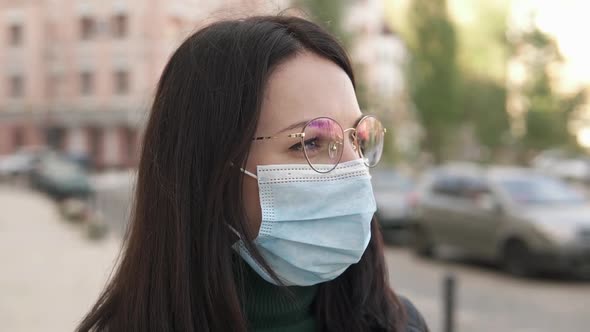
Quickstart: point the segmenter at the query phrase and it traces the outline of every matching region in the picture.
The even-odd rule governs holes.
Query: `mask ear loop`
[[[240,239],[242,239],[241,235],[235,228],[228,224],[225,225]]]
[[[239,169],[245,174],[257,180],[258,178],[256,177],[258,176],[242,168]]]
[[[240,239],[242,239],[242,237],[241,235],[235,228],[228,224],[226,224],[229,229]],[[249,176],[255,179],[257,179],[257,176],[254,174],[240,167],[240,171]],[[232,162],[230,162],[231,167],[236,165]]]
[[[239,168],[241,172],[257,180],[257,175],[254,174],[241,167]],[[230,162],[231,167],[236,165],[232,162]]]

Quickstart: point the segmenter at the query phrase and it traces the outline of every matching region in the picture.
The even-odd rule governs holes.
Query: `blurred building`
[[[155,86],[169,56],[182,40],[213,12],[225,8],[233,7],[249,11],[271,9],[286,1],[221,0],[42,0],[34,1],[0,0],[0,155],[11,153],[23,146],[46,144],[68,153],[89,157],[97,168],[132,166],[136,163],[140,129],[145,120]]]
[[[369,112],[378,114],[390,129],[397,153],[408,156],[418,151],[418,145],[420,141],[421,131],[409,101],[405,75],[405,70],[409,55],[406,47],[400,36],[393,31],[385,21],[384,10],[384,2],[380,0],[365,0],[361,1],[353,1],[348,13],[345,25],[353,36],[354,43],[351,52],[351,56],[355,64],[356,74],[363,87],[370,108]]]
[[[276,13],[292,4],[290,0],[42,0],[34,1],[0,0],[0,155],[12,153],[23,146],[46,144],[70,154],[89,157],[97,169],[134,166],[137,161],[140,131],[146,119],[157,81],[169,56],[184,38],[206,21],[233,15],[245,15],[261,12]],[[349,1],[350,7],[344,24],[353,34],[352,58],[356,65],[357,75],[371,102],[372,112],[377,113],[388,123],[395,123],[394,138],[399,150],[409,150],[418,140],[415,122],[408,110],[403,70],[407,55],[403,42],[384,22],[382,1],[378,0]]]

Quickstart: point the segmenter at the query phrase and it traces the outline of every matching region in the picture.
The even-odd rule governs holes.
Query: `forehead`
[[[294,123],[304,120],[308,120],[318,117],[326,116],[334,118],[345,128],[352,126],[361,113],[358,104],[352,83],[345,71],[333,62],[311,53],[302,53],[280,65],[270,76],[265,93],[257,132],[265,134],[273,133]]]

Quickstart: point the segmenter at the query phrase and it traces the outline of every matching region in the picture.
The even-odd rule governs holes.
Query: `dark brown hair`
[[[238,258],[230,246],[236,241],[227,224],[244,234],[248,231],[243,207],[242,190],[243,175],[233,164],[244,165],[247,159],[251,140],[257,126],[265,86],[272,71],[278,65],[302,52],[312,52],[334,62],[346,72],[354,84],[352,68],[345,51],[336,39],[319,26],[304,19],[290,16],[259,16],[244,19],[216,22],[194,33],[175,51],[165,68],[159,82],[144,138],[130,226],[127,232],[120,262],[115,273],[95,305],[78,327],[77,331],[247,331],[248,323],[240,299]],[[320,285],[314,305],[315,316],[321,331],[400,331],[404,311],[388,284],[381,236],[377,223],[373,220],[371,241],[360,262],[350,267],[338,279]],[[266,266],[250,240],[245,243],[258,259]]]

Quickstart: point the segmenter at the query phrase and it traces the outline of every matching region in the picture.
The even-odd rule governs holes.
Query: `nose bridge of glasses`
[[[349,161],[354,160],[359,158],[358,147],[356,140],[356,132],[355,128],[349,128],[343,131],[345,136],[344,141],[349,140],[345,144],[343,141],[343,151],[341,161],[346,162],[344,161]]]
[[[354,128],[349,128],[343,131],[344,133],[345,139],[348,138],[349,143],[351,147],[355,150],[357,150],[358,146],[357,138],[356,133],[356,129]]]

